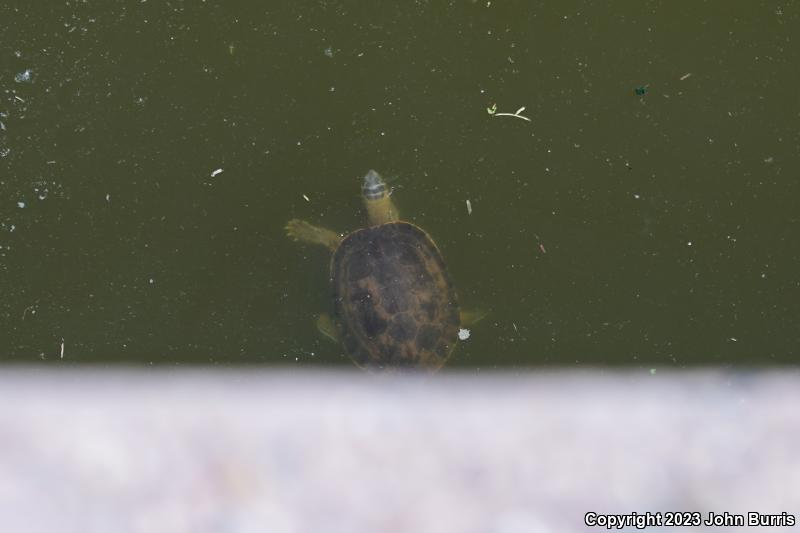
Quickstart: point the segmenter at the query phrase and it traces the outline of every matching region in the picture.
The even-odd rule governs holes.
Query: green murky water
[[[292,243],[282,234],[285,221],[295,216],[344,232],[364,221],[358,194],[359,177],[372,167],[391,179],[402,215],[431,232],[447,258],[465,306],[491,310],[450,363],[455,367],[628,364],[645,368],[794,362],[800,353],[799,129],[798,77],[800,9],[790,2],[681,3],[638,0],[606,5],[583,2],[493,2],[299,2],[61,2],[35,7],[24,1],[0,6],[0,289],[0,358],[18,362],[89,362],[351,364],[313,328],[314,314],[328,308],[326,252]],[[493,103],[498,113],[521,111],[530,121],[486,113]]]

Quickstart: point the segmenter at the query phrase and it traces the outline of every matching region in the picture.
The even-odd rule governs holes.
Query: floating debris
[[[223,172],[223,169],[221,168],[215,169],[217,170],[212,171],[210,175],[212,178],[217,176],[218,175]]]
[[[459,339],[463,341],[468,339],[470,336],[470,330],[465,328],[460,328],[458,334]]]
[[[309,197],[305,194],[302,194],[302,196],[307,202],[311,202],[310,201]]]
[[[324,49],[324,55],[329,58],[332,58],[334,54],[332,47],[329,46]]]
[[[467,199],[466,202],[466,206],[468,215],[471,215],[472,213],[472,208],[471,203],[469,199]]]
[[[17,203],[17,207],[20,209],[24,209],[26,206],[25,202],[23,201],[18,201]]]
[[[61,339],[60,348],[60,359],[62,359],[64,358],[65,346],[65,342],[63,338]]]
[[[692,74],[691,73],[687,73],[685,74],[678,79],[681,81],[683,81],[689,78]]]
[[[541,239],[538,234],[534,234],[537,241],[538,248],[542,254],[546,254],[547,253],[545,248],[541,241]]]
[[[15,82],[20,83],[32,83],[33,79],[33,71],[30,69],[25,69],[23,72],[17,73],[14,77]]]
[[[525,116],[519,114],[527,108],[525,106],[521,107],[514,113],[497,113],[497,105],[496,103],[489,107],[486,108],[488,114],[494,117],[502,116],[506,116],[515,117],[526,121],[531,122],[531,119]]]

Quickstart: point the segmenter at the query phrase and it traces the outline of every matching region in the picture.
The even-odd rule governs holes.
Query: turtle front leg
[[[326,313],[321,313],[316,320],[316,326],[320,333],[330,340],[336,343],[340,343],[340,337],[338,329],[332,317]]]
[[[338,247],[341,241],[341,237],[336,233],[330,230],[313,225],[303,220],[293,219],[287,223],[286,227],[287,235],[294,240],[314,244],[322,245],[333,251]]]
[[[460,312],[460,324],[463,326],[471,326],[481,320],[488,315],[488,311],[480,309],[463,310],[463,308]]]

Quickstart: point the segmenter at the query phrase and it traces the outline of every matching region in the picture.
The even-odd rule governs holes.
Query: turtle
[[[317,328],[326,336],[341,343],[347,353],[357,366],[371,370],[416,369],[435,371],[442,367],[451,355],[458,342],[462,325],[473,322],[482,316],[480,312],[462,313],[456,291],[442,255],[431,236],[415,224],[401,220],[386,183],[376,170],[369,170],[363,178],[361,191],[367,214],[367,225],[344,236],[298,219],[291,219],[286,226],[287,235],[297,241],[325,246],[331,251],[330,276],[335,313],[333,318],[323,313],[317,318]]]

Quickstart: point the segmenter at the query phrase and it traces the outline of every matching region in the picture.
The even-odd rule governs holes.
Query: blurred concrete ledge
[[[87,368],[59,372],[6,368],[0,376],[0,525],[2,532],[204,533],[209,532],[442,532],[523,533],[604,530],[583,525],[584,514],[670,511],[800,513],[800,375],[796,370],[664,373],[598,371],[384,377],[352,372],[298,372],[260,370],[104,371]],[[670,532],[725,528],[673,527]]]

